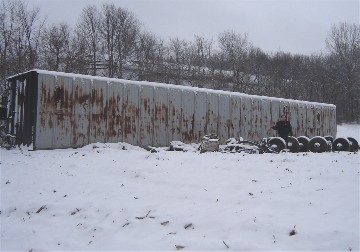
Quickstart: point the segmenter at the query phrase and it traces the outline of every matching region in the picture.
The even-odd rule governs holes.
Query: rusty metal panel
[[[315,117],[316,119],[315,112],[315,106],[312,104],[307,104],[306,107],[307,126],[306,136],[310,138],[311,138],[317,135],[316,134],[315,129],[316,129],[315,125]]]
[[[142,146],[153,146],[154,118],[154,87],[145,85],[141,87],[140,98],[140,140],[139,140]]]
[[[123,99],[124,89],[124,84],[116,82],[109,82],[107,90],[107,116],[106,139],[107,142],[119,142],[123,141],[123,120],[124,122],[123,115],[123,105],[124,97]]]
[[[195,97],[195,113],[194,117],[195,121],[194,126],[194,138],[197,139],[202,139],[204,135],[212,133],[208,131],[207,126],[207,112],[208,110],[207,93],[203,92],[196,92]]]
[[[336,108],[335,106],[327,105],[329,106],[323,105],[324,112],[325,114],[323,124],[324,122],[324,135],[326,135],[333,136],[335,139],[337,130],[336,119]]]
[[[298,103],[296,102],[291,101],[290,103],[289,101],[289,113],[288,120],[289,120],[292,127],[293,134],[296,138],[298,135]]]
[[[74,106],[74,120],[72,130],[73,132],[72,137],[72,141],[73,147],[80,147],[89,144],[90,118],[91,89],[91,80],[82,78],[74,78],[73,82],[74,98],[73,102]]]
[[[53,132],[55,121],[55,102],[54,98],[55,88],[55,76],[48,74],[42,74],[38,76],[38,99],[36,129],[36,134],[35,145],[37,149],[51,149],[53,144]]]
[[[140,85],[134,85],[126,83],[124,87],[124,105],[123,103],[124,109],[124,142],[134,145],[139,145],[138,139],[139,129],[139,101],[140,95],[139,93],[140,89]]]
[[[230,102],[231,120],[230,118],[231,124],[230,137],[233,137],[237,139],[241,136],[241,96],[237,95],[231,95],[230,98]]]
[[[182,121],[182,90],[180,89],[175,89],[171,88],[170,90],[169,88],[169,130],[169,141],[181,140],[182,138],[182,133],[181,129]]]
[[[333,106],[328,106],[324,105],[322,106],[323,116],[323,121],[322,125],[323,133],[324,136],[331,136],[336,137],[336,126],[335,107]],[[334,126],[335,124],[335,128]]]
[[[56,80],[56,84],[54,90],[55,113],[54,122],[53,137],[53,141],[52,148],[64,148],[72,145],[73,106],[73,78],[61,76],[57,76]]]
[[[218,134],[218,119],[219,113],[218,115],[219,107],[219,98],[218,94],[210,93],[208,93],[207,96],[207,121],[205,133],[207,134],[209,133],[213,133]]]
[[[322,106],[320,105],[315,105],[315,135],[318,136],[322,136],[322,127],[323,119]]]
[[[219,113],[218,117],[219,123],[218,135],[221,141],[221,143],[225,143],[225,141],[231,137],[230,135],[231,129],[231,121],[230,123],[231,116],[231,112],[230,107],[231,109],[230,101],[230,97],[229,95],[219,94]]]
[[[330,133],[329,135],[333,136],[335,139],[337,132],[336,115],[336,107],[330,105],[330,115],[329,122],[331,126],[330,127]]]
[[[138,145],[139,121],[139,101],[140,93],[139,95],[140,87],[141,86],[128,84],[126,83],[124,87],[124,124],[124,142],[135,145]]]
[[[89,138],[91,143],[98,142],[102,142],[102,143],[106,142],[106,138],[107,116],[107,82],[102,80],[94,79],[92,85],[91,103],[90,126],[90,134]]]
[[[154,127],[154,137],[153,142],[155,146],[165,146],[169,145],[168,136],[168,129],[169,121],[168,123],[169,115],[169,107],[168,88],[162,87],[157,87],[154,89],[155,97],[155,104]]]
[[[243,96],[241,100],[241,137],[247,140],[249,140],[251,136],[251,126],[252,128],[251,121],[251,98],[248,96]]]
[[[195,109],[195,92],[188,90],[183,90],[182,95],[182,122],[181,126],[182,134],[182,141],[186,143],[189,143],[194,142],[195,138],[194,137]]]
[[[322,116],[322,134],[323,136],[327,136],[330,135],[330,117],[331,119],[330,112],[330,108],[325,106],[322,106],[321,112]]]
[[[279,100],[271,100],[271,123],[270,123],[273,127],[279,119],[280,118],[281,110],[281,105]],[[269,131],[271,132],[269,136],[273,137],[276,136],[277,136],[277,132],[274,130]]]
[[[271,128],[271,118],[272,120],[271,113],[271,101],[268,99],[261,99],[261,122],[260,120],[261,128],[261,133],[260,138],[264,138],[270,136],[273,130]]]
[[[252,124],[251,130],[249,134],[250,135],[249,140],[253,140],[254,141],[258,140],[262,138],[262,110],[261,112],[262,106],[261,107],[262,104],[261,99],[257,97],[252,97],[251,100],[251,126]]]
[[[306,112],[307,112],[306,108],[306,104],[299,103],[298,105],[297,112],[297,135],[295,136],[304,136],[306,135],[307,121]]]

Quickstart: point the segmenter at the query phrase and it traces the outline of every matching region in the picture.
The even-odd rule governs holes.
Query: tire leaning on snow
[[[311,138],[309,142],[309,149],[311,152],[320,153],[327,151],[328,147],[328,143],[326,139],[324,137],[316,136],[312,138]]]
[[[288,138],[288,145],[287,143],[288,148],[290,151],[290,152],[294,153],[298,153],[300,148],[300,146],[299,142],[296,137],[290,136]]]
[[[279,137],[273,137],[271,138],[270,138],[267,144],[269,147],[271,149],[277,152],[279,152],[284,149],[285,149],[286,145],[286,144],[285,140]]]
[[[337,138],[333,141],[332,146],[332,150],[335,151],[350,151],[350,141],[348,139],[342,138]]]
[[[357,140],[351,137],[349,137],[347,138],[350,143],[350,152],[357,152],[359,149],[359,144]]]
[[[309,150],[309,143],[310,139],[308,137],[304,136],[299,136],[297,139],[299,143],[299,152],[308,152]]]

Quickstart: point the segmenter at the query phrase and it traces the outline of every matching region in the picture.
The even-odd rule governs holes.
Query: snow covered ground
[[[152,250],[163,251],[186,250],[231,251],[286,250],[307,251],[322,250],[355,251],[360,249],[359,242],[359,153],[304,153],[258,154],[177,152],[161,151],[154,153],[124,143],[102,144],[97,143],[77,149],[43,151],[13,150],[1,150],[1,240],[0,251],[13,250],[29,251],[120,250]],[[359,125],[338,125],[338,136],[349,136],[359,139]]]

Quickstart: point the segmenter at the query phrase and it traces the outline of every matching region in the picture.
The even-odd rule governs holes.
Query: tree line
[[[65,23],[47,24],[40,14],[40,8],[30,7],[22,0],[0,0],[0,94],[6,95],[8,88],[6,78],[12,75],[36,68],[49,70],[136,80],[142,80],[234,91],[252,94],[336,104],[338,122],[360,122],[360,25],[344,23],[334,24],[329,31],[326,41],[326,52],[310,55],[293,54],[284,52],[268,53],[253,45],[246,34],[241,34],[231,30],[224,31],[218,35],[217,40],[209,39],[196,34],[191,42],[174,36],[166,41],[152,33],[143,29],[140,21],[133,13],[112,3],[104,3],[100,9],[90,5],[84,8],[74,29]]]

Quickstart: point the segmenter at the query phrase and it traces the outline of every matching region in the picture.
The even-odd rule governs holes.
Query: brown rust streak
[[[130,104],[127,102],[126,101],[125,106],[126,113],[124,127],[124,132],[126,135],[130,135],[131,133],[134,137],[136,134],[136,119],[137,119],[139,115],[139,111],[138,107],[134,104]]]
[[[162,121],[165,122],[165,127],[168,127],[169,125],[169,118],[168,114],[169,110],[168,106],[166,104],[162,104]]]
[[[77,108],[75,117],[72,129],[73,133],[72,137],[73,145],[76,147],[85,143],[89,136],[88,128],[84,129],[84,126],[82,122],[85,118],[87,122],[91,123],[89,121],[89,102],[91,98],[91,95],[85,93],[85,89],[80,85],[79,85],[75,87],[74,92],[74,101],[73,99],[74,107],[74,112],[76,107]],[[81,115],[83,114],[79,111],[84,111],[84,116]]]
[[[110,137],[118,137],[121,133],[121,116],[119,108],[120,98],[119,94],[115,97],[113,93],[113,96],[109,98],[108,103],[108,121],[107,136]]]

